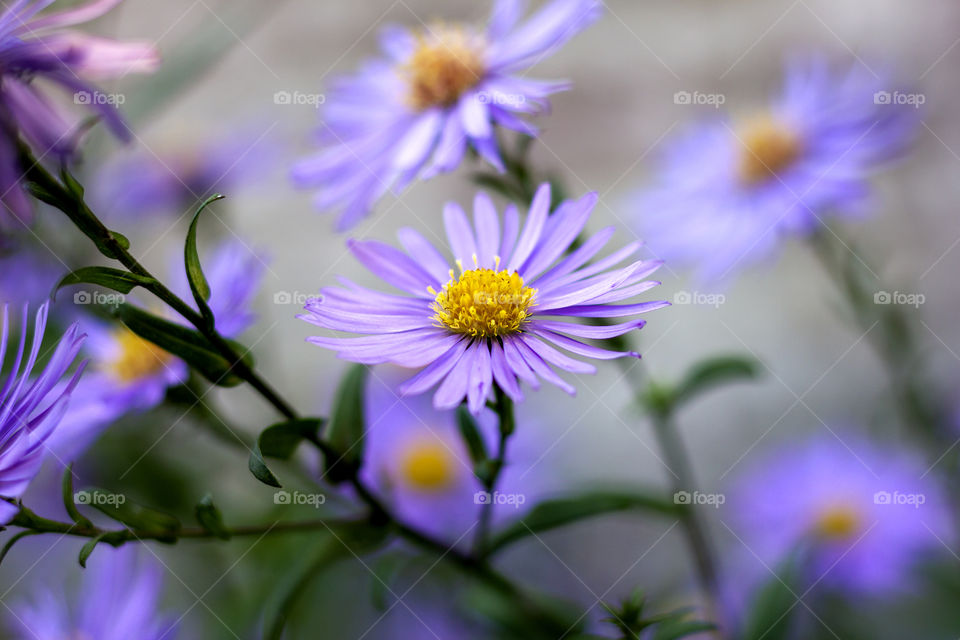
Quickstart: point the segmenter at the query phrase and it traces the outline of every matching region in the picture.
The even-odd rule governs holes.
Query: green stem
[[[111,230],[106,227],[92,211],[81,196],[67,188],[40,165],[26,147],[20,147],[21,163],[28,181],[34,183],[53,198],[48,201],[68,216],[99,247],[103,248],[132,273],[150,279],[154,282],[144,287],[194,326],[231,365],[231,370],[252,386],[266,400],[288,419],[296,419],[297,413],[282,397],[243,360],[243,354],[237,353],[234,347],[214,329],[208,326],[201,315],[164,285],[137,260]]]
[[[487,461],[485,473],[481,479],[483,489],[490,499],[480,506],[478,526],[474,542],[474,553],[476,557],[484,557],[487,552],[487,546],[492,523],[493,505],[493,498],[506,462],[506,456],[509,439],[515,431],[515,418],[513,402],[499,387],[495,385],[495,409],[499,418],[498,425],[498,442],[495,457]]]

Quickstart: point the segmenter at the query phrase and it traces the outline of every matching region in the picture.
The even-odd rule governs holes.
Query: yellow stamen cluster
[[[456,473],[455,462],[450,451],[439,440],[423,440],[412,445],[403,453],[400,468],[403,481],[413,488],[425,491],[437,491],[448,487],[453,483]]]
[[[829,540],[844,540],[852,538],[861,528],[862,522],[861,516],[854,508],[844,505],[828,507],[820,515],[816,524],[814,533],[821,538]]]
[[[416,109],[423,110],[436,106],[451,106],[466,91],[476,85],[485,73],[483,54],[484,45],[479,37],[469,34],[461,28],[440,25],[431,28],[430,33],[419,36],[417,48],[400,70],[409,82],[409,102]]]
[[[118,354],[108,365],[109,370],[119,381],[128,382],[140,379],[158,372],[165,368],[171,357],[169,353],[135,334],[129,330],[124,328],[116,331],[114,336],[118,346]]]
[[[739,162],[739,176],[744,183],[752,185],[766,181],[790,166],[799,156],[802,150],[801,139],[791,127],[768,116],[764,116],[745,123],[737,135],[742,146]]]
[[[450,280],[439,293],[431,288],[429,292],[436,295],[432,308],[435,312],[434,318],[440,325],[454,332],[481,338],[489,338],[519,332],[529,317],[536,293],[535,289],[525,286],[522,278],[517,272],[481,268],[463,271],[457,279],[450,270]]]

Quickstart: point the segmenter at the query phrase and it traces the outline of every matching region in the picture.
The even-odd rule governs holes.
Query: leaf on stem
[[[125,495],[111,493],[98,489],[90,489],[82,492],[84,497],[79,503],[91,506],[112,519],[134,530],[154,532],[158,541],[171,543],[176,542],[177,534],[181,527],[180,522],[175,516],[139,505],[127,500]]]
[[[108,535],[108,533],[104,532],[86,542],[81,549],[78,559],[79,564],[82,568],[86,568],[87,561],[98,544],[103,541],[104,537]]]
[[[70,463],[65,470],[62,479],[62,497],[65,508],[70,518],[78,525],[85,528],[93,528],[92,522],[80,513],[77,508],[75,502],[75,497],[73,489],[73,473],[72,471],[73,463]]]
[[[283,422],[272,425],[263,431],[258,438],[249,457],[248,466],[250,470],[256,478],[265,484],[278,488],[282,486],[273,472],[267,467],[264,458],[268,457],[280,459],[287,459],[291,457],[299,444],[305,440],[316,442],[319,436],[319,432],[325,422],[319,418],[306,418]]]
[[[758,374],[758,364],[754,359],[740,356],[722,356],[709,359],[698,364],[691,368],[682,381],[678,384],[674,394],[674,404],[681,404],[724,383],[756,378]]]
[[[51,299],[55,299],[56,295],[62,287],[80,284],[92,284],[100,286],[125,294],[129,293],[132,289],[138,286],[147,287],[157,284],[156,280],[152,278],[135,274],[122,269],[98,266],[79,268],[70,273],[60,280],[51,293]]]
[[[364,404],[367,369],[364,365],[355,365],[349,369],[338,387],[330,419],[330,425],[327,439],[332,455],[327,455],[327,477],[332,482],[341,482],[350,478],[362,463],[365,427],[366,426]]]
[[[211,291],[201,266],[197,245],[197,232],[199,219],[204,210],[212,203],[225,197],[221,194],[214,194],[205,200],[200,206],[194,216],[188,231],[185,244],[185,267],[187,277],[192,294],[209,330],[213,331],[215,324],[215,319],[212,311],[207,303],[211,296]]]
[[[206,494],[195,507],[194,511],[197,520],[201,527],[212,535],[223,540],[229,540],[231,536],[229,531],[224,525],[220,511],[215,505],[210,494]]]

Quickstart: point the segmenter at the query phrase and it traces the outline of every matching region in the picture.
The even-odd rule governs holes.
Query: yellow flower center
[[[436,295],[432,308],[435,312],[434,318],[442,326],[453,332],[483,338],[489,338],[519,332],[530,316],[530,309],[534,302],[536,290],[525,285],[521,276],[515,272],[482,268],[463,271],[457,279],[450,270],[450,280],[439,293],[430,287],[429,292]]]
[[[814,531],[820,538],[830,540],[845,540],[851,538],[861,529],[862,519],[857,510],[848,505],[836,505],[826,509],[821,513],[815,526]]]
[[[409,84],[409,103],[418,110],[423,110],[436,106],[451,106],[467,90],[476,85],[485,73],[483,58],[484,42],[480,37],[467,33],[461,28],[440,25],[430,29],[429,33],[418,36],[418,45],[411,57],[400,69]]]
[[[449,487],[453,482],[456,476],[456,461],[452,459],[452,453],[438,440],[429,439],[414,443],[403,454],[401,464],[401,471],[402,477],[406,484],[416,489],[427,491],[438,491]]]
[[[786,169],[798,158],[802,150],[801,139],[791,127],[768,116],[764,116],[747,122],[737,134],[742,147],[739,160],[739,176],[744,183],[751,185],[763,182]]]
[[[108,365],[110,371],[119,381],[128,382],[143,378],[161,371],[171,359],[171,355],[167,352],[125,328],[121,328],[115,332],[114,337],[118,346],[118,354]]]

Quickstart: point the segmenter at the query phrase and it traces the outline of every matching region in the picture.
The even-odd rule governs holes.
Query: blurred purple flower
[[[527,79],[524,71],[552,53],[600,16],[602,3],[597,0],[555,0],[518,26],[524,3],[517,0],[497,0],[485,30],[439,23],[415,33],[396,25],[384,29],[380,42],[386,57],[367,63],[358,73],[338,79],[331,86],[323,107],[323,128],[318,137],[323,151],[295,165],[292,178],[300,187],[321,189],[315,200],[317,209],[340,211],[338,229],[349,229],[368,213],[388,189],[399,191],[419,177],[423,180],[458,167],[468,146],[499,170],[503,172],[494,125],[535,136],[538,130],[521,117],[539,113],[549,108],[548,95],[569,88],[569,83]]]
[[[39,470],[47,450],[46,444],[65,412],[71,395],[84,367],[82,363],[68,383],[61,386],[60,382],[74,362],[84,340],[76,323],[71,325],[57,344],[47,364],[35,372],[46,325],[49,305],[44,303],[37,311],[34,322],[32,343],[25,362],[29,317],[28,307],[24,305],[20,325],[20,336],[16,354],[10,364],[9,372],[0,389],[0,497],[19,498]],[[5,364],[11,329],[7,306],[3,306],[3,336],[0,340],[0,370]],[[0,499],[0,524],[5,524],[17,513],[17,507]]]
[[[89,106],[119,138],[127,139],[129,134],[116,109],[116,101],[81,78],[101,79],[122,76],[128,73],[153,71],[158,64],[157,52],[150,44],[139,42],[121,42],[87,35],[64,28],[96,19],[118,4],[122,0],[93,0],[87,4],[39,16],[40,11],[52,4],[52,0],[15,0],[6,5],[0,17],[0,66],[2,77],[0,92],[0,186],[0,202],[6,211],[24,222],[30,219],[31,208],[25,193],[19,186],[21,171],[18,165],[16,141],[20,134],[35,149],[41,159],[50,153],[63,160],[74,153],[81,129],[66,119],[31,82],[40,77],[73,93],[75,103]],[[0,216],[0,224],[10,223],[6,216]]]
[[[704,279],[722,279],[740,265],[758,261],[773,252],[787,235],[808,235],[822,227],[825,216],[857,217],[868,209],[869,179],[881,166],[901,154],[913,137],[918,119],[910,106],[885,100],[891,85],[859,65],[841,75],[830,69],[824,60],[816,58],[787,66],[784,87],[767,108],[752,117],[732,122],[725,119],[704,123],[671,145],[664,155],[658,186],[640,195],[638,222],[651,248],[670,262],[686,263],[697,268]]]
[[[774,452],[743,473],[727,495],[730,528],[748,550],[736,573],[766,579],[791,552],[804,547],[809,555],[805,564],[810,584],[819,584],[851,595],[881,595],[910,587],[911,571],[926,553],[942,552],[941,541],[951,540],[951,524],[943,495],[923,460],[907,451],[887,449],[853,434],[841,432],[842,442],[831,433],[801,444],[794,443]]]
[[[185,383],[189,376],[189,369],[185,362],[138,336],[122,325],[105,323],[89,317],[82,322],[89,335],[87,346],[92,363],[90,372],[79,384],[74,394],[75,400],[63,421],[63,429],[52,439],[51,446],[63,459],[71,459],[80,453],[110,424],[127,413],[148,410],[162,403],[168,388]],[[266,264],[239,240],[229,240],[222,243],[203,264],[212,292],[209,304],[216,317],[217,330],[226,337],[235,337],[251,325],[256,317],[251,310],[254,296],[261,282]],[[192,300],[180,257],[170,280],[172,288],[185,300]]]
[[[11,304],[18,307],[25,303],[39,305],[46,301],[57,282],[69,269],[45,248],[23,247],[7,251],[0,247],[0,304]]]
[[[308,302],[301,319],[329,330],[369,334],[358,338],[312,336],[308,341],[337,352],[341,358],[367,364],[393,363],[404,367],[426,367],[400,387],[403,394],[419,394],[439,384],[433,403],[439,409],[455,408],[466,396],[472,413],[480,413],[495,383],[516,402],[524,399],[518,382],[523,379],[536,389],[541,378],[574,395],[576,389],[560,377],[551,366],[573,373],[595,373],[595,367],[557,351],[549,342],[579,356],[601,359],[640,356],[634,352],[609,351],[570,337],[603,340],[641,328],[645,323],[634,316],[667,305],[663,302],[611,304],[633,298],[660,283],[644,280],[660,266],[660,261],[638,261],[613,270],[641,246],[635,242],[588,266],[583,266],[601,250],[613,234],[613,227],[598,232],[573,251],[569,248],[581,232],[598,199],[595,193],[562,204],[550,215],[550,184],[543,184],[538,190],[521,233],[517,207],[507,207],[502,221],[488,195],[478,192],[474,204],[474,230],[460,206],[449,202],[443,213],[453,261],[449,260],[419,233],[406,227],[397,234],[406,252],[375,241],[348,241],[351,251],[372,273],[409,295],[403,296],[373,291],[341,278],[344,287],[322,288],[320,298]],[[598,326],[558,320],[565,316],[579,319],[631,317],[626,323]]]
[[[97,211],[107,217],[122,217],[135,218],[158,213],[176,216],[195,209],[204,199],[218,192],[230,195],[264,176],[277,155],[275,146],[263,136],[234,131],[229,137],[198,142],[187,142],[171,151],[141,148],[118,154],[98,172],[91,188],[91,198]]]
[[[83,573],[82,583],[75,593],[67,597],[54,583],[40,588],[30,601],[10,604],[8,618],[11,628],[19,632],[21,637],[42,640],[88,639],[95,640],[174,640],[177,634],[177,623],[169,616],[163,616],[158,613],[163,585],[163,575],[159,565],[145,562],[134,546],[115,549],[103,544],[90,559],[89,566]]]

